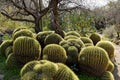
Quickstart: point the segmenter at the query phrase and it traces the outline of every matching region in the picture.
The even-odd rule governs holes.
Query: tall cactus
[[[101,37],[98,33],[94,33],[90,35],[90,39],[92,40],[94,45],[98,44],[96,43],[100,41],[101,41]]]
[[[14,42],[13,47],[13,53],[18,61],[24,64],[25,63],[32,60],[38,59],[41,54],[41,47],[38,41],[32,38],[28,37],[21,37],[17,38]]]
[[[50,44],[46,46],[43,50],[43,59],[49,60],[55,62],[61,62],[65,63],[67,58],[66,52],[64,48],[59,45],[55,44]]]
[[[78,60],[80,69],[82,69],[87,72],[96,76],[101,76],[103,72],[105,72],[108,66],[109,62],[109,58],[105,50],[99,47],[94,46],[90,46],[88,47],[87,47],[81,50],[80,54],[79,52]]]
[[[5,51],[8,47],[13,45],[13,41],[11,40],[5,40],[7,41],[3,41],[3,42],[0,46],[0,55],[6,56],[5,55]]]
[[[72,36],[80,37],[80,34],[75,31],[70,31],[68,32],[67,32],[65,36],[67,36],[74,35]]]
[[[114,57],[114,53],[115,49],[113,44],[109,41],[101,41],[97,43],[96,46],[100,47],[107,51],[108,54],[110,59],[112,59]]]
[[[115,80],[113,74],[111,72],[107,71],[106,72],[105,71],[100,79],[101,80]]]

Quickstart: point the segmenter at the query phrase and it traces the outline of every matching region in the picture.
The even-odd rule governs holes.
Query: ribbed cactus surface
[[[13,53],[13,46],[10,46],[6,48],[5,52],[5,56],[8,57],[9,54]]]
[[[100,47],[107,51],[108,54],[110,59],[114,57],[115,49],[113,44],[111,43],[113,42],[107,41],[101,41],[97,43],[96,46]]]
[[[75,31],[70,31],[68,32],[67,32],[65,36],[67,36],[74,35],[72,36],[80,37],[80,34]]]
[[[29,61],[38,59],[40,57],[41,51],[41,47],[38,41],[32,38],[28,37],[21,37],[17,38],[14,42],[13,47],[13,53],[18,61],[24,64],[25,63]]]
[[[50,44],[46,46],[43,50],[43,59],[49,60],[55,62],[61,62],[65,63],[67,58],[66,52],[64,48],[59,45],[55,44]]]
[[[69,35],[69,36],[64,37],[65,40],[72,39],[78,39],[79,37],[73,35]]]
[[[107,71],[113,72],[115,67],[113,66],[115,65],[111,62],[113,61],[109,61],[109,64],[107,68]]]
[[[80,37],[80,38],[83,42],[85,45],[85,46],[89,46],[93,45],[93,44],[92,40],[86,37]]]
[[[87,72],[96,76],[101,76],[104,71],[106,71],[107,68],[109,63],[109,58],[105,50],[99,47],[92,46],[88,46],[90,47],[87,47],[81,50],[80,54],[79,52],[78,60],[80,69],[82,69]]]

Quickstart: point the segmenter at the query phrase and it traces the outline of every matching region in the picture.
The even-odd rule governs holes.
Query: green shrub
[[[104,72],[100,80],[115,80],[113,74],[111,72],[107,71],[105,72]]]
[[[115,49],[113,44],[109,41],[101,41],[97,43],[96,46],[100,47],[107,51],[108,54],[110,59],[114,57],[114,53]]]
[[[8,55],[12,53],[13,52],[13,48],[14,47],[10,46],[6,48],[5,52],[5,56],[8,57]]]
[[[54,33],[54,31],[42,31],[44,32],[39,32],[36,37],[36,38],[39,42],[40,43],[42,48],[44,48],[45,44],[44,43],[45,38],[52,33]]]
[[[67,32],[65,36],[67,36],[74,35],[72,36],[80,37],[80,34],[75,31],[70,31],[68,32]]]
[[[38,41],[32,38],[23,36],[24,37],[20,37],[15,40],[13,46],[13,53],[15,56],[18,62],[20,62],[24,64],[32,60],[35,60],[39,58],[41,54],[41,47]]]
[[[61,63],[57,63],[58,67],[58,71],[57,72],[53,78],[53,80],[79,80],[79,79],[74,72],[65,65]]]
[[[90,35],[90,39],[92,40],[94,45],[96,45],[98,41],[99,42],[101,40],[101,36],[97,33],[94,33]]]
[[[30,37],[34,38],[34,35],[33,34],[30,30],[25,29],[15,32],[15,34],[13,34],[12,38],[13,36],[13,40],[14,40],[19,37],[24,36]]]
[[[0,55],[6,56],[5,55],[5,51],[8,47],[13,45],[13,41],[11,40],[5,40],[5,42],[4,40],[0,46]]]
[[[45,42],[45,45],[50,44],[60,44],[58,43],[64,39],[58,34],[54,33],[49,35],[45,38],[44,44]]]
[[[46,46],[43,50],[43,59],[49,60],[55,62],[60,62],[65,63],[67,58],[66,52],[64,48],[59,45],[55,44],[50,44]]]
[[[81,50],[80,54],[79,52],[78,60],[79,64],[79,68],[93,75],[97,76],[101,76],[103,72],[105,72],[108,66],[109,62],[109,58],[106,51],[103,49],[99,47],[94,46],[91,46],[87,47]]]
[[[114,70],[114,64],[110,61],[109,60],[109,64],[107,68],[107,71],[113,72]]]

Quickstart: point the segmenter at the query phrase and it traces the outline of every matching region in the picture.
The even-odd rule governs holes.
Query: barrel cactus
[[[113,72],[114,70],[114,65],[111,60],[110,62],[109,60],[109,64],[107,68],[107,71]]]
[[[24,64],[32,60],[35,60],[39,58],[41,54],[41,47],[38,41],[32,38],[23,36],[24,37],[20,37],[15,40],[13,44],[13,53],[15,56],[17,60],[18,61]]]
[[[5,52],[5,56],[8,57],[8,55],[12,53],[13,51],[13,46],[10,46],[6,48]]]
[[[44,32],[39,32],[36,37],[36,38],[39,42],[40,43],[42,48],[44,48],[45,44],[44,43],[45,38],[52,33],[54,33],[54,31],[42,31]]]
[[[45,45],[50,44],[60,44],[58,43],[64,39],[58,34],[54,33],[49,35],[45,38],[44,44],[45,42]]]
[[[65,63],[67,58],[66,52],[64,48],[59,45],[55,44],[50,44],[46,46],[43,50],[43,59],[49,60],[55,62],[60,62]]]
[[[79,37],[73,35],[69,35],[69,36],[64,37],[65,40],[72,39],[78,39]]]
[[[80,37],[80,34],[75,31],[71,31],[67,32],[65,36],[74,35],[72,36]]]
[[[18,66],[18,64],[13,53],[12,53],[7,57],[6,62],[6,67],[10,69]]]
[[[106,72],[105,71],[100,79],[101,80],[115,80],[113,74],[111,72],[107,71]]]
[[[107,51],[108,54],[110,59],[112,59],[114,57],[114,53],[115,49],[113,44],[109,41],[101,41],[97,43],[96,46],[100,47]]]
[[[18,31],[14,34],[13,34],[12,38],[13,36],[13,40],[14,40],[19,37],[24,36],[30,37],[34,38],[34,37],[33,33],[29,30],[25,29]]]
[[[8,47],[13,45],[13,41],[11,40],[5,40],[5,42],[4,40],[0,46],[0,55],[6,56],[5,55],[5,51]]]
[[[83,42],[85,45],[86,46],[92,46],[93,44],[92,40],[86,37],[80,37],[80,38]]]
[[[94,45],[98,44],[96,43],[100,41],[101,41],[101,37],[98,33],[94,33],[90,35],[90,39],[92,40]]]
[[[58,71],[57,72],[53,78],[53,80],[79,80],[79,79],[73,71],[65,65],[61,63],[57,63],[58,67]]]
[[[20,28],[16,28],[13,32],[12,34],[14,35],[16,32],[24,29],[28,29],[24,27],[18,27]]]
[[[78,58],[79,68],[93,75],[97,76],[101,76],[103,72],[105,72],[108,66],[109,62],[109,58],[106,51],[103,49],[99,47],[94,46],[90,46],[88,47],[87,47],[81,50],[81,52],[79,54]]]

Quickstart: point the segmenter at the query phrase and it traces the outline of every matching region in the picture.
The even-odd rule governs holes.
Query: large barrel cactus
[[[0,46],[0,55],[6,56],[5,55],[5,51],[8,47],[13,45],[13,41],[11,40],[6,40],[5,42],[4,40]]]
[[[105,71],[100,79],[101,80],[115,80],[113,74],[111,72],[107,71],[106,72]]]
[[[109,58],[106,51],[103,49],[99,47],[94,46],[91,46],[87,47],[81,50],[81,52],[80,52],[78,57],[79,67],[80,69],[85,71],[93,75],[97,76],[101,76],[103,73],[104,72],[105,72],[108,66],[109,62]]]
[[[53,78],[53,80],[79,80],[79,79],[74,72],[65,65],[61,63],[57,63],[58,67],[58,71],[57,72]]]
[[[46,46],[43,50],[43,59],[49,60],[55,62],[60,62],[65,63],[67,58],[66,52],[64,48],[59,45],[55,44],[50,44]]]
[[[96,46],[100,47],[107,51],[108,54],[110,59],[114,57],[114,53],[115,49],[113,44],[109,41],[101,41],[97,43]]]
[[[39,32],[36,37],[36,38],[39,42],[40,43],[42,48],[44,48],[45,44],[44,43],[45,38],[52,33],[54,33],[54,31],[42,31],[44,32]]]
[[[107,71],[113,72],[114,70],[114,65],[111,60],[110,62],[109,60],[109,64],[107,68]]]
[[[90,39],[92,40],[94,45],[98,44],[96,43],[100,41],[101,41],[101,37],[98,33],[94,33],[90,35]]]
[[[30,37],[34,38],[34,34],[29,30],[25,29],[18,31],[14,33],[12,37],[13,37],[13,41],[14,40],[19,37],[24,36]]]
[[[24,64],[25,63],[29,62],[29,61],[38,59],[41,54],[41,47],[38,41],[32,38],[28,37],[21,37],[17,38],[14,42],[13,47],[13,53],[15,56],[17,60],[18,61]]]
[[[75,31],[70,31],[68,32],[67,32],[65,36],[67,36],[74,35],[72,36],[80,37],[80,34]]]
[[[58,43],[64,39],[58,34],[54,33],[49,35],[45,38],[44,44],[45,42],[45,45],[50,44],[60,44]]]

